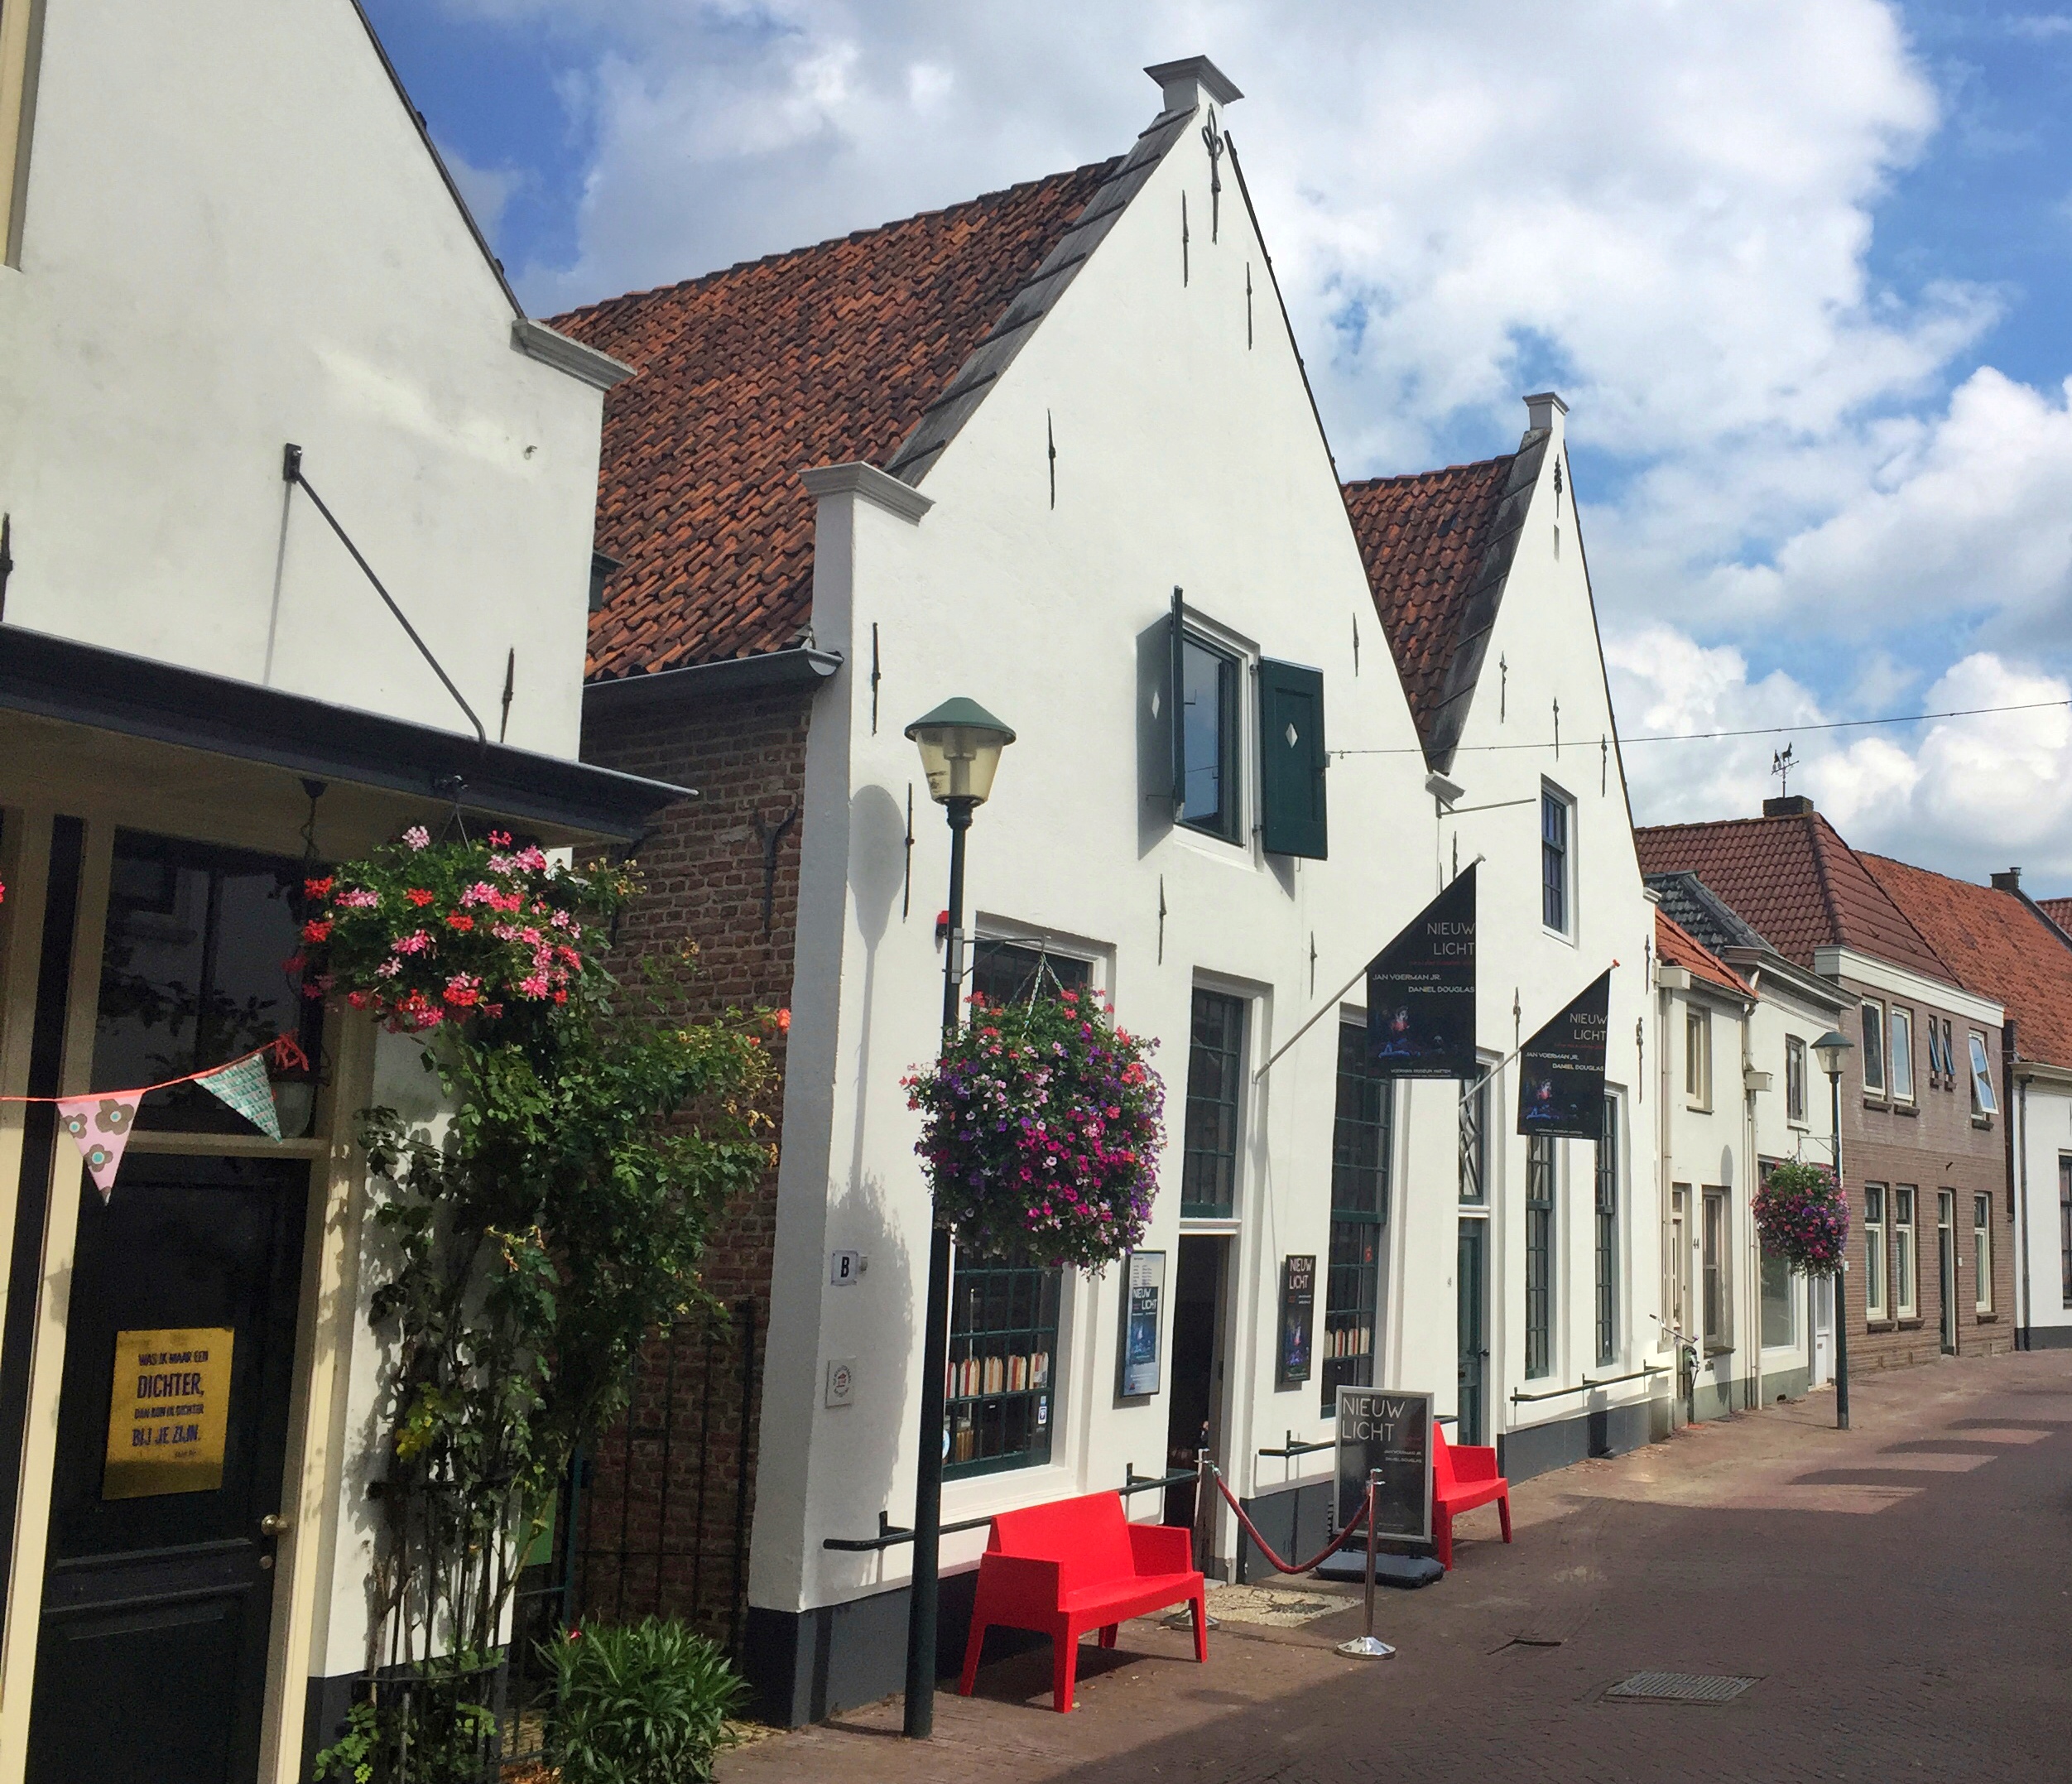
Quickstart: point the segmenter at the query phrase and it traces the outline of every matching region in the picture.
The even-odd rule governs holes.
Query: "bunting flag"
[[[1369,1056],[1389,1077],[1471,1080],[1480,1075],[1476,1056],[1476,866],[1473,863],[1372,960],[1367,970]]]
[[[127,1091],[57,1100],[56,1106],[61,1123],[79,1147],[89,1173],[105,1202],[108,1201],[119,1165],[129,1137],[142,1091]]]
[[[211,1093],[276,1142],[282,1137],[271,1083],[262,1054],[255,1052],[195,1076],[192,1080]]]
[[[1598,1140],[1603,1135],[1610,971],[1607,970],[1526,1043],[1521,1052],[1520,1099],[1517,1128],[1519,1133]]]

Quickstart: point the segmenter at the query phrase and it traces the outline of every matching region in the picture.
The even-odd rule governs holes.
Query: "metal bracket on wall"
[[[762,906],[762,929],[766,936],[772,933],[774,905],[774,890],[778,855],[783,838],[800,815],[797,807],[788,810],[773,825],[767,824],[759,812],[752,815],[755,829],[763,848],[764,883]]]
[[[4,619],[6,594],[8,579],[14,566],[11,549],[11,514],[0,514],[0,619]]]
[[[902,921],[911,914],[911,858],[915,844],[915,835],[913,825],[914,796],[912,783],[909,781],[906,791],[906,825],[904,839],[904,880],[902,893]]]

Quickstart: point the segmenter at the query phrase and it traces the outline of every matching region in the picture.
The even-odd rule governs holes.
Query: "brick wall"
[[[731,1318],[716,1332],[690,1321],[648,1343],[627,1421],[597,1446],[577,1527],[577,1589],[587,1613],[609,1618],[657,1613],[683,1617],[723,1642],[735,1635],[745,1584],[747,1517],[752,1509],[762,1356],[767,1326],[776,1224],[776,1174],[772,1170],[753,1195],[728,1208],[700,1271],[705,1287],[727,1306]],[[623,917],[617,944],[625,955],[695,943],[699,964],[687,1015],[791,1003],[800,839],[801,810],[810,691],[781,689],[726,696],[652,713],[585,721],[583,753],[588,762],[697,789],[702,797],[671,808],[655,821],[637,855],[647,885],[642,902]],[[781,1107],[784,1050],[778,1036],[769,1109]]]
[[[1956,1269],[1957,1348],[1962,1354],[1995,1354],[2014,1348],[2014,1229],[2010,1219],[2003,1111],[1981,1122],[1971,1115],[1968,1037],[1973,1027],[1964,1018],[1842,980],[1842,988],[1916,1012],[1915,1095],[1912,1105],[1863,1092],[1859,1014],[1850,1011],[1841,1026],[1860,1048],[1848,1058],[1841,1084],[1844,1164],[1851,1214],[1850,1268],[1846,1278],[1851,1373],[1932,1360],[1941,1354],[1942,1293],[1938,1229],[1940,1191],[1954,1191],[1953,1232]],[[1915,1189],[1916,1315],[1904,1320],[1893,1315],[1867,1327],[1863,1189],[1872,1183],[1887,1186],[1887,1306],[1896,1310],[1892,1231],[1896,1186]],[[1973,1195],[1987,1193],[1991,1203],[1993,1312],[1983,1316],[1975,1312]],[[1949,1017],[1959,1070],[1954,1084],[1931,1080],[1924,1028],[1929,1016]],[[1999,1094],[2000,1031],[1983,1031]]]

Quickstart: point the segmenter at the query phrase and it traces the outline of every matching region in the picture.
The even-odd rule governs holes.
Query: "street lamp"
[[[937,1636],[937,1594],[951,1257],[949,1234],[933,1218],[931,1214],[904,1714],[904,1734],[923,1739],[932,1734]],[[932,799],[945,807],[951,839],[942,1025],[945,1045],[957,1031],[962,974],[961,933],[966,836],[974,809],[988,797],[1002,749],[1015,740],[1015,733],[971,700],[955,697],[906,728],[905,735],[917,744]]]
[[[1811,1045],[1830,1081],[1833,1159],[1837,1191],[1844,1197],[1839,1132],[1840,1079],[1846,1054],[1853,1050],[1853,1043],[1837,1030],[1829,1030]],[[1835,1275],[1837,1429],[1847,1431],[1849,1427],[1846,1300],[1844,1276],[1847,1258],[1838,1262]]]

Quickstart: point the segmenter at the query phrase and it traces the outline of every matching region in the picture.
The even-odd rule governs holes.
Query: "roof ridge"
[[[555,322],[601,315],[616,308],[690,291],[702,285],[755,268],[771,266],[916,224],[1020,196],[1055,182],[1075,179],[1118,166],[1127,157],[1113,156],[915,213],[739,261],[683,279],[616,295],[558,313]]]
[[[1385,484],[1408,483],[1459,472],[1488,469],[1515,461],[1519,454],[1514,451],[1480,460],[1460,462],[1421,471],[1392,474],[1372,478],[1346,479],[1341,486],[1346,490],[1376,488]]]
[[[1864,862],[1863,858],[1818,811],[1809,815],[1809,821],[1820,826],[1839,844],[1870,881],[1911,933],[1920,941],[1931,959],[1939,963],[1955,985],[1963,986],[1965,983],[1960,973],[1925,935]],[[1829,897],[1825,864],[1816,846],[1816,862],[1821,874],[1824,897]],[[1843,929],[1837,912],[1834,933],[1843,935]],[[1912,864],[1898,863],[1903,868]]]

